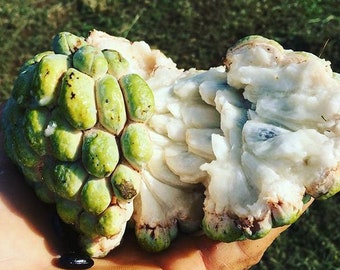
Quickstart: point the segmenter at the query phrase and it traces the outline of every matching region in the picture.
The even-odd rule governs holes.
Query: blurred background
[[[190,68],[207,69],[221,64],[227,49],[239,39],[250,34],[257,34],[276,40],[288,49],[308,51],[330,61],[334,71],[340,72],[340,15],[339,0],[244,0],[224,1],[212,0],[208,1],[198,0],[127,0],[123,1],[113,0],[81,0],[75,1],[33,0],[0,0],[0,102],[5,101],[9,96],[13,82],[19,68],[28,58],[41,51],[50,50],[51,39],[57,32],[68,31],[78,35],[86,36],[93,29],[101,30],[113,35],[126,37],[132,41],[144,40],[153,47],[161,50],[175,61],[180,68]],[[340,269],[340,194],[326,201],[315,202],[312,206],[300,219],[278,238],[268,250],[259,264],[253,267],[252,270],[280,269]]]

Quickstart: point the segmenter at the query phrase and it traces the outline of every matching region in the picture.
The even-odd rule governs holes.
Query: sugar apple
[[[228,50],[223,65],[205,70],[182,70],[169,58],[143,41],[134,42],[93,30],[87,39],[65,32],[57,33],[52,42],[52,50],[37,54],[23,65],[14,84],[13,91],[4,109],[2,123],[6,153],[20,169],[41,200],[55,205],[60,218],[79,232],[81,246],[93,257],[102,257],[119,245],[127,227],[133,227],[139,243],[146,251],[157,252],[167,248],[180,230],[187,233],[202,231],[210,238],[226,242],[263,237],[274,227],[293,223],[300,215],[305,202],[310,197],[326,199],[340,190],[339,166],[340,156],[340,76],[330,68],[330,63],[309,53],[286,50],[278,43],[260,36],[250,36],[241,40]]]

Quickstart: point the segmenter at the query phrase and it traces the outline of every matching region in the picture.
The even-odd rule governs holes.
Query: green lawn
[[[21,64],[31,56],[41,51],[50,49],[51,38],[59,31],[66,31],[85,36],[92,29],[102,30],[114,35],[124,36],[132,40],[145,40],[151,45],[162,50],[183,68],[195,67],[203,69],[220,64],[227,49],[239,39],[249,34],[259,34],[277,40],[286,48],[308,51],[331,61],[334,70],[340,72],[340,12],[338,0],[273,0],[269,1],[253,0],[218,1],[184,0],[173,1],[167,0],[120,1],[114,0],[93,1],[89,0],[65,1],[48,0],[42,1],[0,0],[0,42],[1,46],[0,69],[0,102],[8,98],[13,81]],[[340,199],[338,195],[330,200],[315,203],[300,220],[284,233],[279,238],[266,253],[263,259],[254,269],[340,269],[340,232],[339,228],[340,220]]]

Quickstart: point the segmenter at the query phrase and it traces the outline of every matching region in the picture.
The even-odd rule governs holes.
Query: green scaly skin
[[[74,68],[69,68],[65,74],[63,78],[62,84],[60,89],[60,93],[58,101],[59,108],[61,109],[65,117],[74,128],[79,129],[87,129],[91,128],[96,124],[97,120],[97,113],[95,97],[94,88],[95,83],[93,78],[79,71]]]
[[[120,134],[126,124],[127,118],[124,99],[119,85],[117,80],[114,76],[110,75],[106,75],[96,82],[96,98],[98,109],[99,121],[107,130],[116,135]]]
[[[90,76],[96,80],[97,79],[103,77],[107,73],[108,69],[108,64],[104,55],[101,50],[97,48],[90,45],[85,45],[77,50],[74,54],[72,59],[74,68]]]
[[[127,74],[120,78],[119,81],[123,94],[127,103],[127,111],[130,119],[137,122],[145,122],[153,115],[155,106],[153,92],[145,81],[139,75],[135,74]]]
[[[35,72],[35,77],[32,90],[33,88],[32,94],[35,101],[41,106],[54,106],[57,100],[58,90],[60,86],[61,82],[60,78],[67,70],[70,66],[69,59],[66,55],[54,54],[49,54],[41,59],[41,61],[39,62]]]
[[[148,133],[143,124],[139,123],[132,123],[126,126],[120,138],[122,151],[124,156],[134,168],[138,169],[142,167],[149,161],[152,155],[152,144],[150,139]]]
[[[82,132],[76,129],[68,123],[69,122],[60,115],[61,113],[55,110],[52,115],[51,119],[48,124],[47,128],[45,130],[45,135],[48,139],[51,150],[51,154],[56,158],[62,161],[73,161],[77,160],[80,156],[81,145],[82,141]]]
[[[117,51],[115,50],[105,49],[104,48],[103,53],[108,63],[108,73],[119,79],[122,75],[127,74],[129,67],[129,62]]]
[[[91,131],[85,133],[83,138],[82,153],[82,161],[86,169],[90,174],[95,176],[99,178],[110,176],[116,167],[118,163],[119,159],[119,150],[117,145],[115,136],[107,132],[99,130],[92,129]]]
[[[113,248],[119,244],[124,232],[126,225],[132,214],[132,201],[138,195],[141,176],[132,166],[122,154],[120,142],[121,134],[128,120],[125,106],[126,101],[117,79],[129,72],[129,62],[116,50],[102,50],[90,45],[82,38],[67,32],[61,32],[54,37],[52,44],[53,51],[47,51],[37,54],[24,63],[14,84],[11,98],[6,104],[1,122],[5,135],[5,144],[6,152],[19,167],[27,180],[41,200],[47,203],[55,203],[58,214],[65,223],[71,224],[81,233],[85,249],[93,256],[104,256]],[[135,151],[135,156],[131,155],[130,159],[134,158],[138,164],[147,162],[145,156],[136,154],[142,148],[138,146],[127,148],[129,153]],[[151,89],[147,88],[150,108],[144,108],[144,112],[149,118],[153,111],[153,102]],[[137,87],[139,83],[144,83],[143,88],[148,87],[142,78],[132,77],[130,81],[139,80],[132,87]],[[141,107],[144,103],[138,97],[132,101],[134,108]],[[142,142],[148,142],[146,131],[139,126]],[[138,141],[139,130],[135,130],[132,140]],[[128,98],[134,98],[133,92]],[[123,160],[125,165],[119,166]],[[146,155],[150,155],[149,148]]]

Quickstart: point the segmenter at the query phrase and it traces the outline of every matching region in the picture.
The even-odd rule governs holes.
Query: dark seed
[[[272,130],[266,129],[260,129],[258,134],[260,139],[263,141],[267,140],[268,139],[272,138],[278,135],[272,128]]]
[[[91,268],[94,264],[94,261],[88,256],[83,254],[73,253],[66,253],[61,256],[58,261],[58,265],[60,268],[69,269],[87,269]]]

